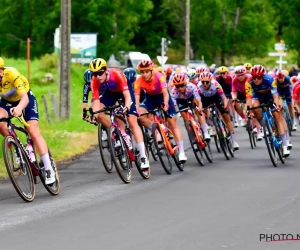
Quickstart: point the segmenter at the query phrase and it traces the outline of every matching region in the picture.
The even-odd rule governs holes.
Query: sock
[[[235,138],[234,131],[232,131],[230,132],[232,140],[234,142],[235,142]]]
[[[289,131],[287,130],[285,134],[286,136],[287,141],[290,141]]]
[[[41,159],[44,165],[45,170],[51,170],[53,171],[51,164],[50,157],[48,153],[43,154],[41,155]]]
[[[179,148],[179,153],[184,153],[184,149],[183,140],[176,142]]]
[[[207,124],[205,123],[200,125],[202,126],[201,127],[204,133],[204,134],[208,134]]]
[[[291,117],[292,124],[296,124],[294,117]]]
[[[142,142],[137,143],[137,145],[136,145],[138,150],[140,153],[140,158],[147,158],[145,152],[145,148],[143,140]]]
[[[235,120],[235,122],[238,123],[238,114],[236,113],[234,114]]]
[[[283,146],[288,146],[286,134],[282,134],[284,135],[280,135],[283,143]]]

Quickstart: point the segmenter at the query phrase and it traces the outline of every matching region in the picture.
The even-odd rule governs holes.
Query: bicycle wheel
[[[249,137],[250,144],[252,149],[254,149],[255,145],[254,147],[253,135],[254,133],[252,129],[251,122],[251,118],[249,118],[246,125],[246,129]]]
[[[18,194],[24,201],[29,202],[33,201],[35,196],[35,187],[34,180],[30,166],[26,155],[22,148],[19,145],[12,136],[5,136],[3,142],[2,147],[4,160],[7,171],[10,179],[15,189]]]
[[[149,154],[149,150],[151,154],[154,161],[158,161],[158,157],[156,148],[153,142],[153,138],[150,135],[149,131],[145,127],[141,127],[143,128],[142,132],[143,131],[145,146],[146,146],[148,151],[148,156]]]
[[[113,162],[112,157],[110,151],[109,145],[107,139],[106,141],[102,141],[103,130],[102,125],[98,125],[98,143],[101,159],[104,167],[107,172],[110,173],[113,171]],[[105,129],[107,135],[107,129]],[[108,135],[107,136],[108,138]]]
[[[58,171],[58,169],[56,165],[52,155],[50,151],[50,149],[48,152],[50,157],[51,165],[56,175],[55,182],[52,184],[45,184],[45,170],[44,165],[42,161],[41,160],[39,164],[41,171],[40,169],[40,174],[39,176],[46,190],[52,195],[57,195],[60,191],[60,181]]]
[[[264,134],[265,143],[266,143],[269,155],[272,163],[274,167],[277,167],[278,160],[277,159],[276,150],[273,141],[273,133],[272,129],[269,124],[265,119],[262,119],[262,123]]]
[[[233,156],[234,158],[233,142],[233,140],[231,134],[230,134],[228,129],[224,121],[222,119],[222,125],[225,131],[226,137],[225,139],[227,146],[228,151],[232,158]]]
[[[219,152],[217,153],[221,153],[220,143],[219,138],[217,134],[217,133],[214,135],[213,135],[216,147],[217,151]]]
[[[274,120],[274,125],[273,123],[274,128],[273,131],[275,132],[275,136],[276,144],[275,146],[277,154],[279,158],[283,165],[285,162],[285,157],[283,155],[283,144],[280,134],[279,134],[277,125]]]
[[[200,166],[204,166],[204,160],[202,148],[200,146],[197,140],[197,138],[195,132],[193,128],[193,126],[190,121],[187,120],[185,123],[185,125],[189,139],[192,149],[197,160],[200,165]]]
[[[221,123],[220,118],[214,117],[214,119],[213,121],[215,125],[216,131],[216,133],[218,136],[220,144],[220,146],[223,152],[226,159],[229,160],[230,158],[230,157],[226,140],[226,136],[224,134],[225,132],[224,127],[220,127],[222,126],[222,121]]]
[[[291,116],[288,108],[287,105],[284,105],[284,113],[283,111],[284,118],[287,124],[289,135],[290,136],[292,136],[292,125],[293,127]]]
[[[205,143],[206,147],[201,149],[203,150],[203,151],[208,161],[211,163],[213,162],[213,156],[212,151],[210,145],[210,141],[202,141]],[[204,133],[202,129],[201,128],[202,138],[204,138]]]
[[[135,164],[137,168],[140,175],[145,179],[149,179],[150,177],[150,168],[146,169],[145,170],[141,169],[141,164],[140,153],[137,148],[134,140],[132,140],[133,146],[133,152],[135,156],[136,160],[135,159]],[[146,155],[146,156],[149,161],[149,155],[147,150],[145,150]],[[146,149],[146,143],[144,140],[145,145],[145,149]]]
[[[154,139],[153,142],[155,146],[158,153],[158,156],[162,165],[164,169],[167,174],[171,174],[172,172],[172,166],[173,160],[163,140],[163,137],[158,127],[158,123],[154,123],[152,129],[152,134]]]
[[[111,150],[112,158],[113,162],[119,176],[123,182],[127,184],[131,182],[132,178],[132,173],[131,169],[132,167],[132,163],[129,157],[125,143],[119,131],[116,127],[111,126],[108,130],[108,140],[109,148],[113,150]]]
[[[172,131],[168,128],[168,138],[174,151],[174,154],[172,156],[173,159],[177,168],[181,171],[184,171],[184,163],[181,163],[179,160],[179,149],[176,142],[174,138],[175,138]]]

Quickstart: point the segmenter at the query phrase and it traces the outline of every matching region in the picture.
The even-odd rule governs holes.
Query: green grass
[[[68,159],[89,149],[97,143],[97,138],[96,127],[82,120],[81,103],[82,105],[83,74],[86,68],[80,66],[72,65],[71,70],[71,116],[70,120],[59,120],[57,116],[57,122],[53,121],[51,100],[49,95],[49,91],[57,96],[57,102],[59,106],[58,81],[58,74],[56,69],[50,69],[46,70],[42,69],[44,61],[42,60],[35,60],[31,62],[30,79],[30,87],[37,99],[38,103],[40,122],[40,130],[53,154],[56,160],[63,160]],[[21,74],[27,77],[27,61],[19,59],[17,60],[4,58],[5,65],[17,68]],[[46,97],[51,119],[51,124],[47,123],[45,111],[41,96],[44,95]],[[6,170],[4,164],[1,149],[0,156],[0,177],[6,176]],[[54,82],[50,83],[42,82],[42,79],[45,77],[46,73],[52,73],[54,77]]]

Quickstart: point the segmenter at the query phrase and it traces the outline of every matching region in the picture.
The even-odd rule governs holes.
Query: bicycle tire
[[[112,173],[113,169],[113,161],[111,155],[109,146],[108,141],[105,143],[102,142],[102,125],[99,124],[98,127],[98,143],[101,159],[104,167],[107,172],[108,173]],[[107,136],[108,138],[108,134],[106,129]],[[108,160],[109,159],[111,160]]]
[[[218,119],[221,119],[217,117],[214,117],[213,121],[216,129],[216,133],[218,136],[220,144],[220,146],[226,159],[229,160],[230,158],[230,157],[227,146],[226,139],[227,138],[225,138],[220,125]]]
[[[154,139],[153,142],[156,148],[158,156],[163,168],[167,174],[172,174],[172,163],[171,159],[172,159],[171,155],[170,155],[168,150],[165,146],[163,141],[163,137],[158,127],[158,123],[154,123],[152,127],[152,134]],[[165,162],[163,158],[163,154],[165,154],[167,158],[167,162]],[[158,137],[162,138],[161,139],[161,141],[157,140],[159,139]]]
[[[40,165],[39,163],[41,169],[39,177],[40,177],[42,183],[45,188],[50,194],[54,196],[59,194],[60,190],[60,181],[59,176],[58,169],[56,165],[52,155],[50,151],[50,149],[48,152],[49,154],[51,165],[56,175],[56,179],[54,183],[52,184],[47,185],[45,182],[45,177],[44,179],[45,174],[45,170],[44,170],[42,161],[40,161]]]
[[[246,128],[249,138],[251,148],[254,149],[253,135],[253,131],[251,125],[250,119],[248,119],[246,126]]]
[[[228,129],[224,121],[222,119],[221,122],[222,120],[222,125],[224,128],[226,135],[225,141],[226,141],[228,151],[232,158],[233,157],[234,157],[233,141],[231,134],[230,134]]]
[[[11,135],[4,137],[2,146],[4,161],[10,180],[19,196],[25,201],[27,202],[31,202],[34,200],[36,191],[34,182],[34,178],[32,174],[31,168],[27,158],[27,156],[23,150]],[[26,175],[28,179],[29,188],[28,192],[25,193],[18,183],[17,178],[21,178],[19,173],[15,178],[15,173],[19,170],[13,170],[14,166],[11,166],[10,162],[11,162],[9,158],[12,158],[12,150],[9,148],[11,148],[14,147],[16,151],[14,152],[18,152],[22,154],[21,158],[23,159],[23,169],[19,168],[19,169],[23,176]],[[11,157],[9,157],[9,153],[10,155]]]
[[[155,145],[154,146],[153,139],[150,135],[148,129],[147,130],[144,126],[142,131],[144,136],[145,147],[146,145],[148,152],[148,156],[149,154],[149,150],[150,152],[152,157],[154,161],[158,161],[158,157]]]
[[[108,130],[108,143],[111,150],[112,158],[115,167],[119,176],[124,183],[127,184],[131,183],[132,179],[132,163],[126,150],[126,146],[122,136],[121,135],[119,130],[113,126],[111,126]],[[120,145],[119,147],[115,147],[115,142],[118,141],[119,139]]]
[[[289,136],[292,136],[292,126],[293,126],[291,117],[289,111],[288,107],[285,104],[284,109],[284,118],[287,124],[288,132],[289,132]]]
[[[217,133],[214,135],[213,135],[216,147],[216,148],[219,154],[220,152],[221,154],[221,149],[219,143],[220,145],[220,143]]]
[[[133,143],[133,152],[136,158],[135,163],[136,166],[140,175],[145,179],[149,179],[151,174],[150,168],[149,166],[148,171],[143,171],[145,170],[141,169],[141,164],[140,155],[139,151],[138,151],[134,141],[132,141]],[[145,149],[146,156],[149,161],[149,155],[147,149],[146,151]],[[146,144],[144,140],[145,148],[146,149]]]
[[[280,134],[279,136],[278,127],[275,121],[274,122],[274,128],[276,135],[276,137],[275,135],[277,141],[279,145],[280,146],[276,147],[276,151],[279,158],[282,164],[285,164],[285,157],[283,155],[283,144]]]
[[[205,140],[202,141],[206,144],[206,147],[201,149],[203,150],[203,151],[208,161],[211,163],[213,162],[213,156],[212,151],[210,145],[210,139],[209,141]],[[202,138],[204,138],[204,133],[202,129],[201,128]]]
[[[184,164],[186,163],[181,163],[179,160],[179,150],[176,142],[174,138],[175,138],[172,131],[168,128],[168,137],[172,147],[174,151],[174,154],[172,156],[173,159],[177,168],[181,171],[184,171]]]
[[[274,167],[277,167],[278,159],[277,161],[276,151],[272,138],[273,131],[272,131],[271,127],[270,127],[268,122],[264,119],[262,119],[262,127],[263,127],[265,143],[266,143],[269,155],[272,163]],[[267,134],[268,131],[268,136]]]
[[[185,125],[187,132],[190,143],[191,146],[194,153],[195,157],[200,165],[200,166],[204,166],[204,160],[202,148],[200,146],[197,140],[197,138],[194,131],[193,126],[191,122],[191,121],[186,120]]]

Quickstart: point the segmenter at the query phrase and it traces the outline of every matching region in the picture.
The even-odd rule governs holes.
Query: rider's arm
[[[129,111],[132,101],[131,97],[130,92],[129,90],[126,90],[122,92],[125,100],[125,107],[129,108],[128,109]]]
[[[169,100],[169,93],[167,88],[163,88],[162,91],[164,102],[166,104],[168,104]]]
[[[245,84],[246,101],[247,107],[248,105],[251,109],[252,105],[252,93],[253,91],[252,86],[247,80]]]
[[[237,99],[237,86],[236,79],[235,77],[232,81],[232,97],[233,99]]]
[[[90,87],[90,83],[87,83],[87,81],[84,85],[83,90],[83,94],[82,105],[82,109],[86,108],[87,106],[89,92],[91,91]]]
[[[276,105],[277,107],[279,104],[279,96],[277,90],[277,82],[276,80],[271,82],[270,80],[271,85],[270,83],[271,87],[271,92],[273,96],[274,102]]]
[[[15,109],[19,109],[20,113],[22,113],[22,112],[27,106],[29,102],[29,99],[27,93],[20,93],[19,96],[20,96],[20,100],[19,104],[15,107]]]
[[[21,115],[22,111],[26,108],[29,102],[29,97],[28,99],[27,91],[29,90],[29,86],[26,86],[29,84],[27,80],[19,75],[19,71],[18,74],[14,81],[14,86],[16,89],[18,96],[19,94],[20,100],[18,104],[15,108],[16,110],[17,108],[19,112],[13,112],[17,115]]]

